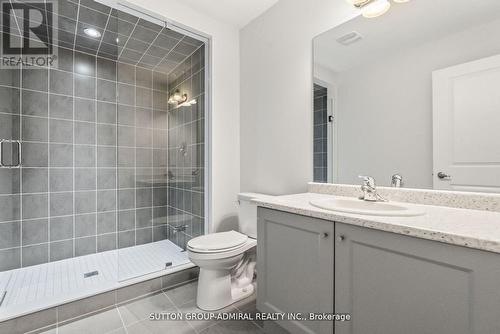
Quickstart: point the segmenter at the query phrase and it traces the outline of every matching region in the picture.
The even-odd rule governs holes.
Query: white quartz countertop
[[[253,200],[258,206],[321,219],[405,235],[493,252],[500,253],[500,213],[487,211],[451,208],[438,206],[401,203],[402,205],[425,212],[425,215],[412,217],[396,217],[372,216],[337,212],[322,209],[312,206],[309,202],[316,199],[331,198],[353,198],[313,193],[303,193],[292,195],[269,197]]]

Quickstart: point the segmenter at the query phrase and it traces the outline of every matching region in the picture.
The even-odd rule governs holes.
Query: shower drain
[[[94,276],[96,276],[100,273],[97,270],[96,271],[92,271],[90,272],[84,273],[84,278],[88,278]]]

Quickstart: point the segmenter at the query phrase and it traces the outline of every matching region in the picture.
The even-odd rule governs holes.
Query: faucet
[[[388,201],[378,194],[376,187],[374,178],[369,176],[361,176],[360,174],[359,178],[363,180],[363,185],[362,183],[361,190],[363,191],[363,195],[359,198],[362,200],[375,202],[376,201]]]
[[[398,174],[394,174],[393,176],[392,174],[391,185],[392,187],[399,188],[403,186],[403,179],[402,175]]]

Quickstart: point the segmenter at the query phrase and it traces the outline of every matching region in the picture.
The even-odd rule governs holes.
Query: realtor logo
[[[46,1],[34,1],[12,2],[8,0],[0,0],[1,8],[1,24],[2,28],[1,51],[2,52],[1,67],[6,68],[17,67],[21,65],[34,66],[55,66],[54,62],[57,58],[56,54],[57,48],[54,42],[57,41],[57,28],[56,2]]]

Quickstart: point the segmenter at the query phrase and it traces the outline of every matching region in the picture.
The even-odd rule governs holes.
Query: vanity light
[[[101,37],[101,33],[97,30],[93,28],[85,28],[84,31],[85,34],[90,37],[95,38],[99,38]]]
[[[380,16],[384,14],[390,9],[391,5],[389,1],[387,0],[374,0],[369,3],[363,7],[362,8],[362,15],[367,18],[374,18]]]
[[[390,8],[391,4],[389,0],[348,0],[352,5],[361,10],[362,15],[367,18],[374,18],[382,15],[386,13]],[[409,2],[409,0],[391,0],[397,3],[402,3]]]

